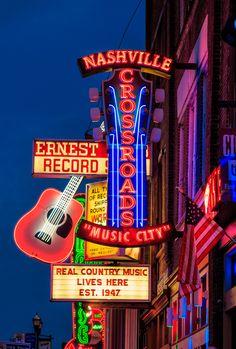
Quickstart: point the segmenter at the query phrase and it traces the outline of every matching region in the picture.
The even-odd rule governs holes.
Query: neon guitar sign
[[[18,221],[14,231],[14,238],[17,246],[26,254],[43,262],[50,263],[55,263],[66,260],[71,253],[74,245],[75,235],[75,229],[77,224],[83,213],[83,207],[81,203],[73,199],[73,197],[77,190],[84,176],[72,176],[65,189],[62,193],[54,189],[48,189],[43,192],[35,206]]]

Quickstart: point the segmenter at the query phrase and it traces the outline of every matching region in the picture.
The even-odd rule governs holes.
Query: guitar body
[[[75,200],[71,199],[65,211],[56,206],[62,194],[60,191],[53,189],[48,189],[43,192],[35,206],[18,221],[14,231],[14,236],[16,244],[24,253],[41,261],[48,263],[56,263],[66,260],[69,256],[73,248],[75,235],[75,228],[83,213],[83,208],[82,204]]]

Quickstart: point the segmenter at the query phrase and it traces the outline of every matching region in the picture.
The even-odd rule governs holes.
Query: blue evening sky
[[[89,109],[91,105],[88,100],[88,87],[100,87],[104,74],[99,74],[93,77],[82,78],[76,64],[76,59],[84,55],[110,49],[117,49],[125,29],[140,0],[121,0],[117,1],[101,0],[0,0],[0,117],[1,125],[0,148],[1,177],[0,204],[1,209],[0,232],[0,280],[1,284],[0,301],[0,340],[7,340],[16,332],[32,332],[32,318],[37,311],[43,320],[43,334],[50,334],[54,337],[53,348],[60,349],[62,341],[71,339],[71,303],[50,302],[50,267],[23,254],[16,246],[13,239],[14,226],[21,217],[33,207],[44,189],[51,187],[63,190],[68,180],[58,179],[32,178],[32,142],[34,138],[57,139],[84,139],[84,133],[89,125]],[[145,0],[143,0],[125,36],[120,49],[145,49]]]

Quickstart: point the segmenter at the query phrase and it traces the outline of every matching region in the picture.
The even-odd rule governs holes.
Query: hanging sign
[[[63,264],[51,265],[51,301],[79,301],[84,300],[89,301],[108,302],[150,302],[150,267],[141,265],[137,266],[114,266],[94,265],[84,266],[86,265]]]
[[[14,240],[19,249],[26,254],[39,260],[46,263],[57,263],[66,260],[70,255],[73,249],[75,238],[75,230],[77,223],[82,217],[84,209],[80,202],[73,199],[73,198],[83,179],[83,176],[72,176],[63,192],[57,190],[52,188],[46,189],[41,195],[36,205],[19,220],[16,225],[14,231]]]
[[[109,170],[108,177],[108,225],[112,227],[144,227],[147,223],[147,187],[146,168],[145,151],[147,142],[150,119],[151,94],[152,86],[151,82],[144,79],[139,71],[131,69],[115,70],[110,80],[103,81],[103,92],[106,126],[108,133],[107,139],[108,145],[108,166]]]
[[[90,183],[86,185],[86,211],[85,209],[86,220],[96,224],[100,226],[105,226],[107,221],[107,181],[100,181],[98,182]],[[119,247],[109,247],[105,244],[104,246],[96,244],[91,240],[89,240],[93,242],[87,242],[90,241],[86,239],[85,244],[85,259],[88,260],[94,259],[98,260],[100,259],[102,260],[111,259],[111,256],[119,255]]]
[[[222,194],[221,198],[223,202],[228,201],[236,202],[236,129],[227,128],[229,129],[220,129],[220,158],[221,180],[221,194]]]
[[[52,140],[42,140],[36,139],[33,144],[33,175],[39,177],[67,177],[80,174],[82,175],[107,176],[108,170],[107,145],[106,142],[80,141]],[[150,163],[150,146],[146,147],[147,174],[150,175],[151,164]]]
[[[99,72],[108,71],[114,69],[130,67],[135,68],[148,73],[161,76],[165,78],[169,78],[173,62],[172,58],[168,58],[159,54],[142,51],[134,50],[110,50],[108,51],[95,53],[78,59],[77,62],[83,77],[94,74]]]
[[[207,179],[207,181],[204,192],[204,205],[205,213],[210,213],[215,210],[216,205],[220,202],[221,198],[221,179],[220,174],[221,176],[220,166],[218,166],[218,167],[214,169],[210,176]]]
[[[147,226],[148,217],[147,208],[147,172],[145,152],[148,140],[152,101],[152,82],[144,78],[141,72],[147,72],[161,76],[169,79],[172,66],[172,59],[148,52],[132,50],[110,50],[106,52],[101,52],[82,57],[77,60],[82,76],[87,76],[98,72],[114,70],[111,77],[102,83],[103,106],[108,146],[108,204],[107,225],[101,230],[107,234],[99,234],[99,239],[108,241],[110,245],[117,246],[137,246],[145,244],[144,240],[155,240],[154,231]],[[139,259],[140,248],[136,247],[131,249],[135,260]],[[134,233],[141,232],[143,228],[143,238],[139,233],[136,238]],[[85,229],[95,230],[91,225],[87,225]],[[125,228],[129,231],[124,232]]]
[[[172,225],[168,223],[161,224],[156,226],[147,226],[143,228],[131,228],[133,227],[125,228],[117,228],[105,226],[106,227],[84,220],[81,223],[77,233],[79,237],[85,240],[95,242],[99,244],[111,246],[124,247],[136,247],[161,243],[169,237],[170,233],[173,229]]]
[[[96,343],[100,342],[104,342],[104,338],[105,334],[104,330],[105,322],[105,317],[102,309],[94,308],[90,308],[88,313],[88,307],[84,306],[84,302],[73,302],[72,311],[73,333],[73,343],[75,343],[77,348],[82,345],[82,347],[87,348],[89,343],[90,344],[94,343],[94,339],[96,336]],[[71,259],[71,263],[84,264],[94,264],[94,262],[86,262],[84,258],[84,241],[76,236],[75,238],[75,242]],[[80,202],[85,208],[86,204],[85,194],[78,194],[74,197],[77,202]],[[85,218],[84,215],[78,223],[75,231],[77,231],[81,222]]]

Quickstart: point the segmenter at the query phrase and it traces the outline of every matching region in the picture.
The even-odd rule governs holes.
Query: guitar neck
[[[57,204],[57,208],[61,209],[61,210],[65,211],[70,202],[75,194],[79,186],[82,181],[84,176],[72,176],[66,187],[63,192],[60,199]]]

